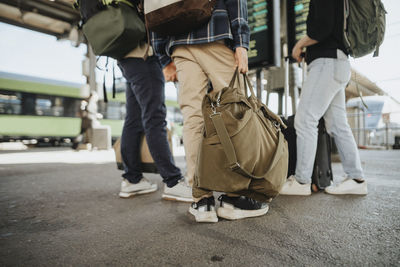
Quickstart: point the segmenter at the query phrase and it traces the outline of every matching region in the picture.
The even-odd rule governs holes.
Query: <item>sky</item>
[[[86,79],[82,75],[82,61],[85,57],[86,50],[86,46],[73,47],[69,41],[57,41],[55,37],[6,24],[0,22],[0,71],[29,75],[51,79],[81,83],[85,83]],[[400,0],[382,0],[388,13],[386,18],[387,20],[385,39],[380,49],[380,57],[374,58],[370,55],[357,59],[351,59],[352,66],[363,74],[389,94],[400,102],[400,55],[399,51],[400,43]],[[172,83],[168,83],[166,87],[166,96],[170,99],[176,98],[176,90]],[[98,73],[97,81],[101,82],[102,78],[101,73]]]

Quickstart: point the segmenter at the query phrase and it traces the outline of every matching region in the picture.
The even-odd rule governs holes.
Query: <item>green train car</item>
[[[0,142],[15,140],[35,140],[39,142],[47,142],[55,144],[72,139],[79,134],[81,120],[78,113],[82,99],[80,95],[81,84],[71,83],[39,78],[30,76],[0,72]],[[110,98],[110,102],[106,104],[99,101],[99,113],[104,114],[100,124],[111,126],[113,139],[121,135],[125,113],[124,94],[120,92],[115,99]]]
[[[15,140],[34,140],[38,142],[46,142],[56,144],[63,142],[68,142],[79,134],[81,120],[78,113],[82,99],[80,95],[82,84],[72,83],[46,79],[23,75],[0,72],[0,142]],[[104,116],[99,122],[103,125],[107,125],[111,126],[112,136],[114,140],[122,134],[123,121],[126,112],[125,103],[124,82],[121,87],[117,92],[115,100],[108,94],[109,103],[105,103],[102,101],[98,101],[98,112]],[[182,117],[179,111],[177,102],[168,100],[166,102],[168,113],[168,121],[175,123],[175,129],[179,131],[178,135],[181,135],[181,127],[176,127],[176,125],[181,125]]]

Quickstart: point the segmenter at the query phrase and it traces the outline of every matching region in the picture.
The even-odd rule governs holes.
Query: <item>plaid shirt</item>
[[[198,29],[189,33],[175,36],[164,37],[160,37],[156,34],[152,32],[151,39],[154,51],[159,58],[162,65],[164,67],[172,61],[171,56],[174,46],[181,45],[201,44],[215,42],[213,41],[228,39],[227,43],[233,50],[239,47],[249,48],[250,32],[247,19],[247,0],[217,0],[217,2],[209,23]]]

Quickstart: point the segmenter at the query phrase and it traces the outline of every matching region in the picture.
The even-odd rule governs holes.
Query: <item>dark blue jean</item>
[[[150,152],[162,178],[164,183],[169,187],[175,186],[182,177],[180,169],[176,167],[167,139],[166,124],[166,108],[165,104],[164,79],[160,63],[157,58],[153,56],[144,60],[140,58],[126,58],[119,61],[119,65],[125,78],[128,82],[128,86],[126,92],[126,109],[127,111],[122,133],[121,142],[121,153],[124,164],[125,173],[122,176],[132,183],[138,183],[143,177],[141,170],[140,150],[141,136],[145,134]]]

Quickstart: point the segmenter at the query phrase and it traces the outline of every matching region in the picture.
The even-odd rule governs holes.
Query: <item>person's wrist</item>
[[[171,62],[165,66],[163,70],[166,70],[167,71],[172,69],[172,62]]]

